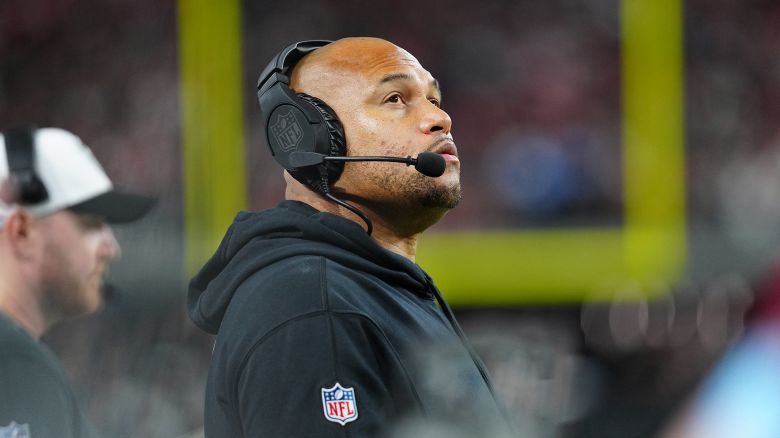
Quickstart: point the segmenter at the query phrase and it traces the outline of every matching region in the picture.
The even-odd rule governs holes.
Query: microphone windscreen
[[[416,159],[417,160],[415,166],[416,170],[425,175],[431,177],[440,177],[444,172],[446,167],[446,163],[443,157],[438,154],[431,152],[423,152],[418,155]]]

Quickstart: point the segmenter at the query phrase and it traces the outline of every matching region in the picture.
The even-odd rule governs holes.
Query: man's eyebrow
[[[406,73],[393,73],[384,76],[380,81],[380,83],[385,83],[400,80],[413,80],[412,76]],[[441,92],[440,86],[438,80],[434,78],[429,84],[436,89],[440,94]]]
[[[384,76],[379,83],[383,83],[401,80],[410,80],[412,79],[411,75],[404,73],[392,73],[394,74],[389,74]]]

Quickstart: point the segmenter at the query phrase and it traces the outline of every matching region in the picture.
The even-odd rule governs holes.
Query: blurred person
[[[457,429],[466,436],[512,436],[511,427],[482,364],[470,348],[461,329],[431,278],[415,262],[418,236],[458,204],[461,198],[460,165],[448,115],[442,108],[439,84],[411,53],[387,41],[374,38],[347,38],[336,41],[305,41],[288,46],[273,59],[259,78],[258,95],[267,142],[276,161],[285,168],[286,199],[273,208],[259,212],[239,212],[216,253],[190,283],[188,302],[190,316],[197,326],[217,336],[206,388],[205,437],[248,436],[332,437],[353,436],[396,436],[423,422],[415,436],[432,436]],[[390,155],[408,166],[384,162],[344,163],[344,156],[360,161],[386,161]],[[429,372],[431,363],[442,363],[434,375]]]
[[[660,436],[664,438],[729,438],[733,437],[748,438],[780,438],[780,264],[775,264],[767,281],[759,287],[759,294],[746,319],[745,333],[724,354],[705,377],[693,396]]]
[[[103,277],[110,261],[119,255],[120,248],[108,224],[132,221],[144,215],[154,203],[154,198],[117,191],[88,147],[72,133],[56,128],[14,128],[2,132],[0,136],[0,280],[0,437],[37,438],[79,438],[96,436],[95,430],[82,411],[64,370],[50,349],[40,341],[41,336],[57,322],[97,311],[102,301]]]

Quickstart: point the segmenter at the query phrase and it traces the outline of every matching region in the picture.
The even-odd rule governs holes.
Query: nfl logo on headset
[[[358,414],[354,388],[344,388],[337,382],[332,388],[322,388],[322,400],[325,418],[330,421],[338,423],[343,426],[347,423],[358,419]]]
[[[14,422],[11,422],[10,425],[4,427],[0,427],[0,438],[30,438],[29,424],[18,424]]]
[[[284,114],[280,114],[275,122],[270,127],[271,132],[282,151],[287,152],[297,147],[303,137],[302,129],[295,117],[291,109]]]

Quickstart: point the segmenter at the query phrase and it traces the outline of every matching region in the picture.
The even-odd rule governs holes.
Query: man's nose
[[[113,233],[112,229],[106,224],[101,231],[101,241],[99,251],[101,256],[109,260],[121,258],[121,248]]]
[[[426,110],[420,122],[420,130],[427,134],[449,134],[452,126],[452,121],[449,115],[442,109],[432,103],[426,106]]]

